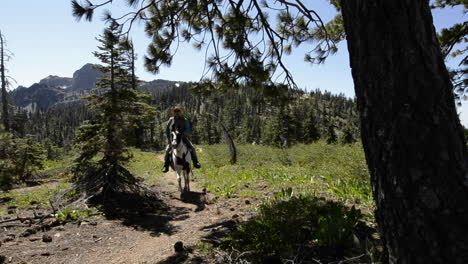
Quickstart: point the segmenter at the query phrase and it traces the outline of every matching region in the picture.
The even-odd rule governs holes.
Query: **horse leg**
[[[183,193],[182,188],[181,179],[182,181],[181,176],[181,172],[180,168],[176,167],[176,172],[179,189],[179,192],[182,194]]]
[[[187,168],[185,174],[186,187],[188,192],[190,192],[190,168]]]
[[[183,169],[183,173],[184,183],[184,192],[185,192],[189,191],[187,189],[187,182],[186,175],[186,171],[187,170]]]
[[[190,179],[191,165],[192,157],[190,151],[189,152],[187,156],[187,161],[185,170],[186,174],[185,172],[186,187],[188,192],[190,192]]]

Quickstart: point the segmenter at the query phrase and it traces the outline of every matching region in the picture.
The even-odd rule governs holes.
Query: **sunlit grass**
[[[366,207],[373,207],[369,177],[361,144],[345,145],[329,145],[324,142],[320,141],[309,145],[297,145],[288,149],[283,149],[254,145],[238,145],[238,165],[229,165],[229,155],[226,145],[200,146],[200,159],[204,166],[197,175],[203,187],[218,195],[229,197],[236,195],[250,197],[262,197],[269,193],[273,193],[283,188],[293,188],[295,193],[314,194],[331,198],[343,200],[348,203],[359,204]]]
[[[73,166],[73,162],[76,157],[76,156],[71,154],[67,154],[59,159],[53,160],[45,160],[44,164],[42,165],[44,166],[41,172],[45,172],[57,169],[66,168],[71,166],[72,164]]]
[[[164,155],[158,152],[142,151],[136,149],[132,149],[133,158],[125,165],[128,170],[133,174],[138,177],[144,178],[147,184],[155,184],[158,182],[158,178],[162,177],[162,172],[159,172],[163,165],[163,162],[159,159],[158,155]]]
[[[194,175],[201,188],[205,188],[213,194],[224,197],[265,197],[279,191],[283,188],[292,188],[296,194],[312,194],[333,199],[338,199],[350,204],[357,204],[369,208],[373,206],[369,176],[361,144],[347,145],[329,145],[324,142],[320,141],[309,145],[297,145],[287,149],[280,149],[271,147],[255,145],[238,145],[238,163],[234,165],[229,165],[229,153],[225,145],[198,146],[198,151],[203,168],[194,171]],[[133,158],[125,165],[135,176],[144,178],[147,185],[158,184],[162,175],[160,169],[163,164],[161,157],[163,153],[132,149]],[[31,200],[48,202],[46,197],[50,197],[52,191],[41,187],[30,194],[15,195],[14,191],[2,194],[2,196],[15,196],[15,202],[22,206],[26,206]],[[72,165],[74,156],[68,156],[59,161],[48,161],[45,169],[52,170]]]
[[[45,184],[38,186],[21,189],[17,189],[5,192],[0,193],[1,198],[5,197],[9,197],[14,198],[7,202],[0,207],[0,215],[6,214],[8,206],[15,206],[19,208],[26,208],[30,207],[32,203],[43,206],[49,206],[49,199],[70,186],[70,183],[66,182],[62,180],[61,182]]]

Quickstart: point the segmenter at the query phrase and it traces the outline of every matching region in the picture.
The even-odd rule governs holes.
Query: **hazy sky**
[[[65,77],[71,77],[74,72],[86,63],[99,63],[91,53],[96,50],[97,42],[95,38],[102,32],[105,23],[100,20],[100,14],[97,13],[92,23],[84,22],[78,22],[72,17],[70,0],[1,0],[0,11],[0,29],[7,38],[8,49],[14,53],[14,57],[7,65],[9,75],[16,79],[18,85],[29,86],[50,74]],[[286,61],[298,85],[303,88],[310,89],[318,88],[336,93],[342,93],[350,97],[354,97],[354,91],[346,45],[343,41],[339,46],[340,50],[337,54],[329,58],[325,65],[310,65],[303,61],[305,49],[301,49],[289,56]],[[144,80],[161,79],[184,81],[196,81],[200,79],[203,68],[204,53],[196,50],[189,45],[181,47],[170,68],[162,68],[158,75],[154,75],[145,71],[142,64],[142,57],[150,40],[144,34],[141,26],[136,26],[132,32],[132,36],[137,52],[140,56],[138,71],[139,77]],[[433,13],[436,30],[454,23],[467,20],[461,9],[450,9]],[[334,16],[334,11],[325,0],[315,0],[317,4],[315,8],[325,21]],[[468,128],[468,100],[460,110],[463,124]],[[125,7],[114,5],[111,12],[117,15],[125,11]],[[448,63],[453,67],[457,61]],[[114,2],[124,2],[118,0]]]

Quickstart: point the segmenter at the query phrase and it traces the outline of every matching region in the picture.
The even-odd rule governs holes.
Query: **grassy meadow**
[[[324,262],[341,260],[349,256],[360,256],[353,263],[379,263],[381,249],[377,250],[379,241],[370,241],[369,234],[376,231],[368,225],[374,221],[372,214],[374,206],[367,168],[362,147],[359,143],[350,145],[328,144],[322,141],[307,145],[296,145],[287,149],[282,149],[258,145],[237,145],[238,162],[234,165],[229,164],[230,159],[227,146],[223,144],[215,145],[197,145],[197,149],[202,168],[194,171],[194,177],[199,187],[204,188],[219,199],[248,199],[257,201],[255,216],[239,225],[236,230],[229,234],[217,248],[215,252],[223,252],[226,263],[234,263],[229,260],[236,256],[251,263],[264,263],[276,260],[281,261],[294,258],[306,261],[317,258]],[[0,216],[6,215],[8,205],[24,209],[36,203],[47,207],[50,198],[70,186],[72,178],[70,173],[66,173],[73,163],[73,156],[67,156],[60,161],[49,161],[40,175],[57,179],[58,181],[33,187],[12,190],[0,194],[0,199],[8,197],[9,200],[0,205]],[[133,159],[125,165],[134,175],[145,180],[146,184],[158,187],[160,182],[163,152],[142,151],[132,148]],[[73,208],[66,208],[56,216],[66,220],[89,216],[89,211],[77,213]],[[211,245],[201,243],[198,247],[206,247],[213,249]]]
[[[205,188],[215,194],[228,197],[238,196],[243,197],[262,197],[267,193],[272,193],[291,188],[295,194],[311,194],[332,199],[338,199],[350,204],[356,204],[369,208],[373,205],[369,176],[361,144],[346,145],[334,144],[327,144],[322,141],[308,145],[297,145],[287,149],[281,149],[257,145],[244,145],[238,146],[238,163],[234,165],[229,165],[229,154],[225,145],[198,146],[199,154],[203,167],[194,174]]]
[[[198,145],[197,149],[202,168],[194,171],[194,176],[202,187],[220,198],[260,198],[287,190],[295,194],[307,194],[342,201],[348,204],[355,204],[362,208],[372,209],[373,205],[368,173],[362,148],[359,143],[351,145],[330,144],[321,141],[308,145],[296,145],[287,149],[282,149],[258,145],[237,145],[238,162],[234,165],[229,164],[229,153],[226,145]],[[13,190],[1,193],[0,197],[14,197],[0,209],[0,213],[5,213],[5,206],[14,205],[21,207],[27,207],[32,200],[46,205],[50,196],[68,187],[71,179],[70,175],[64,172],[73,164],[74,155],[67,155],[63,159],[54,161],[47,161],[43,169],[40,173],[48,177],[59,179],[58,184],[46,185],[23,191]],[[150,185],[158,185],[158,178],[163,174],[159,171],[163,164],[161,159],[162,153],[132,149],[133,158],[126,166],[132,173],[138,177],[144,178],[146,183]]]

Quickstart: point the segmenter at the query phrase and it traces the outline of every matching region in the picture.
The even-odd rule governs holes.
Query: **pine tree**
[[[332,144],[336,143],[338,138],[337,137],[334,127],[331,123],[328,127],[327,134],[327,141],[326,139],[327,144]]]
[[[6,52],[5,49],[5,40],[4,36],[0,30],[0,73],[1,89],[1,93],[0,95],[2,99],[2,119],[4,128],[7,132],[10,131],[10,124],[9,117],[8,104],[7,95],[8,97],[7,88],[7,81],[5,65]]]
[[[15,146],[13,136],[11,133],[5,132],[0,132],[0,190],[5,190],[10,189],[15,180],[16,174],[14,159],[15,161]]]
[[[13,183],[21,183],[32,177],[34,172],[39,169],[42,169],[45,159],[45,154],[44,146],[36,141],[38,140],[32,135],[28,135],[23,138],[15,138],[11,132],[0,132],[0,189],[7,189],[11,187]]]
[[[94,54],[105,65],[97,66],[97,69],[106,74],[96,85],[100,93],[86,97],[96,114],[94,119],[84,123],[78,130],[76,140],[81,150],[81,154],[77,161],[75,172],[79,178],[77,188],[91,195],[102,193],[104,199],[110,198],[108,194],[123,192],[138,192],[140,189],[134,176],[122,166],[131,156],[126,148],[125,133],[134,129],[135,120],[142,120],[135,115],[142,112],[149,113],[153,109],[142,101],[149,97],[141,94],[133,89],[135,82],[124,55],[126,51],[121,45],[120,33],[114,23],[98,38],[100,45]],[[103,152],[103,157],[97,164],[93,164],[92,160],[99,152]]]
[[[464,263],[468,257],[468,229],[466,223],[468,216],[468,185],[465,180],[468,173],[468,151],[454,101],[453,88],[435,32],[429,1],[383,0],[373,1],[357,0],[353,1],[341,1],[352,71],[361,120],[361,134],[376,201],[376,219],[380,227],[389,262],[398,263]]]
[[[129,75],[129,83],[132,89],[136,91],[141,82],[138,79],[135,73],[136,66],[135,68],[136,55],[134,49],[134,45],[132,41],[127,38],[123,38],[119,43],[119,47],[123,52],[123,56],[125,59],[123,63],[123,66],[127,71]],[[147,124],[151,122],[151,118],[153,113],[148,112],[149,109],[144,109],[136,108],[133,116],[134,120],[132,120],[133,124],[132,131],[129,131],[129,139],[134,146],[141,148],[143,145],[143,138],[145,129],[144,124]]]
[[[33,135],[28,135],[24,138],[17,138],[14,140],[15,146],[15,158],[14,162],[15,166],[16,174],[18,177],[19,181],[23,182],[29,178],[31,178],[34,172],[38,169],[42,169],[45,158],[45,150],[43,145],[37,142],[37,140]]]
[[[303,131],[304,137],[304,142],[307,143],[311,143],[316,141],[320,139],[320,133],[316,123],[318,123],[315,116],[314,110],[312,108],[308,111],[306,119],[304,123],[304,133]]]
[[[291,145],[294,140],[291,136],[294,130],[291,116],[285,112],[284,107],[281,107],[272,117],[267,120],[264,131],[263,138],[263,143],[268,145],[272,145],[278,147],[287,147]]]
[[[342,131],[342,137],[341,135],[340,142],[343,144],[351,144],[356,142],[356,140],[353,134],[353,132],[351,126],[347,125],[349,126],[344,127],[346,128]]]

